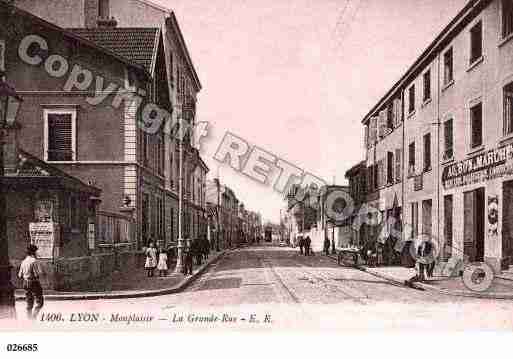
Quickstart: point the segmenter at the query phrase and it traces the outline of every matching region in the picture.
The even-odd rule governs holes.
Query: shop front
[[[470,262],[487,262],[497,273],[513,264],[513,144],[507,144],[475,155],[464,160],[453,163],[444,168],[442,174],[443,201],[444,243],[443,253],[445,257],[454,257]]]

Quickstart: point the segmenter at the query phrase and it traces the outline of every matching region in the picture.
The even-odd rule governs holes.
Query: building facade
[[[512,100],[513,65],[511,61],[513,48],[513,6],[511,1],[503,0],[486,1],[474,0],[469,2],[438,36],[399,80],[364,118],[367,173],[367,204],[373,207],[380,223],[385,223],[388,218],[395,217],[403,224],[402,237],[407,240],[423,235],[431,236],[437,245],[442,262],[452,259],[487,263],[497,271],[511,264],[513,238],[511,234],[511,164],[513,153],[510,142],[512,132],[513,104]],[[380,227],[372,224],[368,236],[375,236]]]
[[[201,88],[201,84],[195,70],[175,15],[172,11],[143,0],[78,0],[64,1],[46,0],[38,1],[16,0],[16,5],[62,27],[82,29],[82,33],[101,33],[101,29],[116,27],[129,29],[158,28],[162,38],[162,57],[158,62],[155,75],[159,80],[159,84],[167,84],[169,112],[173,118],[166,124],[176,124],[180,118],[187,121],[187,127],[195,128],[197,95]],[[159,139],[149,139],[151,145],[155,145],[159,163],[156,171],[150,166],[139,165],[132,169],[131,173],[137,172],[146,173],[150,178],[136,184],[142,187],[140,194],[134,195],[135,188],[131,188],[131,204],[137,208],[136,214],[141,224],[137,228],[137,235],[140,240],[140,245],[145,245],[150,237],[163,244],[176,243],[178,236],[178,196],[180,164],[183,169],[182,185],[184,186],[183,197],[184,203],[182,215],[182,235],[186,237],[198,237],[206,234],[206,203],[205,198],[207,166],[201,158],[192,132],[183,139],[183,157],[180,158],[180,141],[173,136],[166,135]],[[164,132],[169,135],[177,128],[165,128]]]

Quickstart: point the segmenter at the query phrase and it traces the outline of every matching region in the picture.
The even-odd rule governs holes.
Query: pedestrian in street
[[[42,308],[44,303],[43,290],[39,280],[40,274],[41,273],[37,259],[37,253],[38,247],[34,245],[29,245],[26,252],[27,254],[26,258],[22,261],[18,275],[19,278],[23,280],[23,288],[26,294],[26,310],[28,318],[32,320],[37,319],[38,314]],[[34,306],[34,301],[35,303],[35,309]]]
[[[311,240],[309,236],[307,236],[305,242],[305,256],[309,256],[310,254],[310,252]]]
[[[154,275],[154,271],[157,266],[157,251],[155,247],[154,246],[153,242],[150,242],[148,247],[145,252],[146,255],[145,268],[147,271],[147,276],[149,277],[153,277]]]
[[[298,237],[299,239],[299,243],[300,255],[303,255],[304,241],[303,237]]]
[[[185,275],[192,275],[193,271],[193,255],[194,257],[192,241],[189,238],[187,241],[187,245],[185,249]]]
[[[330,251],[330,242],[327,236],[326,235],[324,242],[324,251],[326,256],[328,256],[330,252],[329,249]]]
[[[419,244],[418,245],[416,252],[417,256],[416,261],[417,276],[417,280],[421,281],[425,281],[426,277],[426,275],[427,265],[425,255],[426,250],[425,245],[426,241],[425,243],[424,241]]]
[[[167,265],[168,257],[167,252],[163,250],[159,250],[157,269],[159,271],[159,275],[160,277],[165,276],[167,276],[168,272],[168,263]]]
[[[202,243],[203,241],[203,252],[205,262],[208,258],[210,254],[210,244],[206,236],[203,236]]]

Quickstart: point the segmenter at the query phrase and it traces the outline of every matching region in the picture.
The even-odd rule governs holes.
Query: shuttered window
[[[402,167],[401,154],[401,149],[396,149],[396,153],[395,158],[396,164],[395,177],[396,182],[400,182],[401,180],[401,171]]]
[[[502,0],[502,34],[504,38],[508,36],[513,33],[513,2],[510,0]]]
[[[507,135],[513,133],[513,83],[509,83],[504,89],[503,99],[504,103],[504,135]]]
[[[450,119],[444,122],[444,141],[445,145],[444,152],[444,160],[453,158],[453,121],[454,120]]]
[[[75,161],[75,121],[76,115],[75,111],[61,111],[55,112],[49,111],[45,111],[46,123],[46,160],[51,161]]]

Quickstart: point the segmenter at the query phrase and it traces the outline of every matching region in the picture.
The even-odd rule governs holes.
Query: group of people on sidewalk
[[[300,255],[303,255],[308,256],[313,254],[311,250],[311,240],[309,236],[303,237],[302,236],[298,238],[298,243],[300,250]]]
[[[192,274],[194,257],[196,260],[196,264],[201,265],[203,260],[206,260],[210,254],[210,243],[206,237],[196,238],[192,240],[184,240],[185,244],[183,248],[181,261],[183,265],[182,272],[184,275]],[[146,259],[144,267],[147,272],[147,277],[153,277],[155,270],[158,270],[160,276],[167,276],[168,272],[168,261],[174,252],[174,248],[171,247],[165,250],[159,246],[156,248],[153,241],[149,241],[149,245],[145,250]]]

